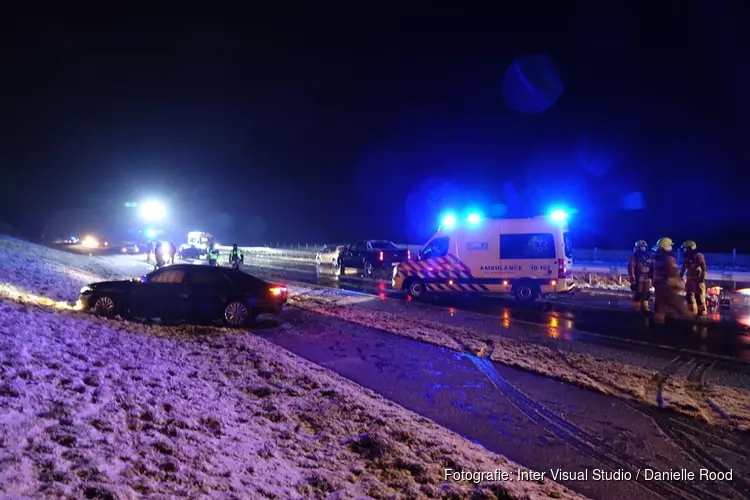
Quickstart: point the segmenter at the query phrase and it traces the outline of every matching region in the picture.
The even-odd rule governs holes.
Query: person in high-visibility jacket
[[[664,324],[668,309],[673,309],[686,318],[694,319],[696,315],[688,307],[680,293],[684,288],[684,284],[680,277],[680,270],[675,256],[673,252],[673,241],[669,238],[661,238],[656,245],[656,252],[654,256],[652,277],[655,290],[654,322],[658,324]]]
[[[631,285],[632,297],[632,307],[634,311],[649,312],[649,306],[650,290],[652,286],[651,276],[652,264],[652,259],[648,252],[648,244],[645,240],[640,240],[635,243],[633,251],[628,264],[628,278]]]
[[[685,279],[685,288],[688,307],[693,311],[697,312],[698,316],[707,316],[707,310],[706,285],[707,267],[705,256],[702,253],[698,252],[696,242],[689,240],[683,243],[682,248],[684,253],[683,264],[680,273],[680,277]]]
[[[218,265],[220,256],[218,250],[216,249],[215,248],[213,243],[211,243],[208,249],[207,257],[209,264],[209,265],[214,266]]]
[[[229,255],[229,261],[231,265],[238,265],[244,264],[244,255],[243,251],[239,248],[237,244],[235,243]]]

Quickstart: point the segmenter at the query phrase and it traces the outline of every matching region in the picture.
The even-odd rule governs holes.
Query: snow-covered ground
[[[582,498],[556,483],[445,481],[444,469],[472,471],[514,471],[521,467],[349,381],[246,332],[206,327],[160,327],[94,317],[66,309],[62,300],[72,300],[84,283],[122,275],[105,260],[71,255],[0,236],[0,258],[2,262],[0,312],[0,493],[35,498],[85,497],[89,498],[184,497],[269,498],[467,498],[495,498],[507,492],[513,498]]]
[[[20,286],[23,291],[57,301],[66,301],[75,300],[82,286],[93,282],[112,279],[130,278],[141,275],[153,269],[144,261],[118,259],[119,256],[89,256],[66,252],[17,239],[0,235],[0,286],[6,295]],[[117,266],[113,263],[117,258]],[[123,269],[126,262],[127,269]]]
[[[469,352],[509,366],[530,371],[578,385],[585,388],[654,405],[663,397],[663,404],[675,411],[698,418],[717,425],[746,430],[750,424],[750,391],[718,384],[702,388],[676,374],[667,379],[659,393],[652,369],[586,354],[560,352],[539,344],[521,340],[522,334],[509,338],[508,330],[515,328],[510,321],[496,321],[494,330],[471,328],[440,318],[437,311],[420,313],[412,309],[406,310],[390,299],[383,301],[376,297],[338,290],[296,285],[290,287],[291,303],[298,307],[462,352]],[[480,316],[462,310],[462,318]],[[384,303],[381,307],[373,308],[371,303]]]

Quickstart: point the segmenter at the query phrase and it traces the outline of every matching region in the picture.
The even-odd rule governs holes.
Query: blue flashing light
[[[480,220],[482,219],[481,214],[477,213],[472,213],[468,215],[467,220],[470,224],[479,224]]]
[[[454,215],[450,214],[449,215],[445,215],[442,220],[442,226],[448,228],[453,227],[456,223],[456,218]]]
[[[566,221],[569,217],[569,213],[564,210],[560,209],[556,209],[551,211],[549,215],[552,220],[556,222],[562,222]]]

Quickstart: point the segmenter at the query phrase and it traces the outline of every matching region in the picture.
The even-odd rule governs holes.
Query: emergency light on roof
[[[471,224],[478,224],[481,220],[481,214],[477,213],[472,213],[467,217],[467,221]]]
[[[447,227],[445,228],[453,227],[456,223],[456,217],[453,215],[446,215],[445,217],[444,215],[442,222],[442,226]]]
[[[559,222],[563,222],[567,220],[569,216],[569,214],[565,211],[561,209],[556,209],[549,213],[550,218],[554,221]]]

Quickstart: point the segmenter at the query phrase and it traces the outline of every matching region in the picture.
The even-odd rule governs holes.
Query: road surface
[[[741,359],[750,360],[750,312],[719,309],[713,310],[708,318],[700,323],[679,321],[672,321],[662,328],[652,326],[643,316],[631,312],[629,296],[618,292],[597,291],[580,293],[570,298],[558,298],[526,305],[509,298],[473,295],[465,296],[434,296],[425,300],[429,303],[438,306],[508,318],[520,323],[547,324],[564,321],[576,335],[578,339],[597,342],[620,343],[624,341],[667,346],[704,352]],[[247,270],[262,276],[291,280],[316,285],[363,292],[403,300],[401,293],[392,290],[387,275],[380,279],[364,279],[356,276],[338,277],[330,267],[310,270],[303,267],[281,262],[269,263],[247,258]]]

